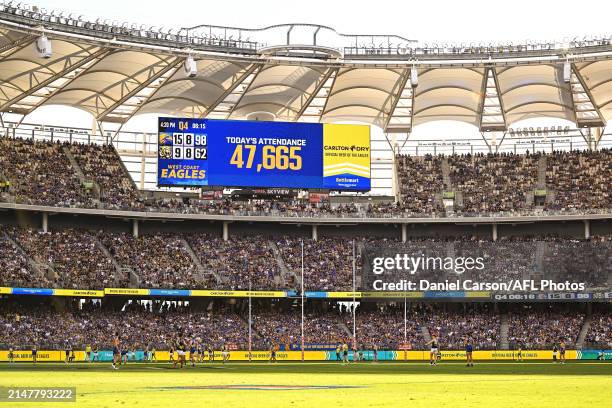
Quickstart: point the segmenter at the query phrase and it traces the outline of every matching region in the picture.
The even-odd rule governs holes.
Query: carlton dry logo
[[[369,189],[371,176],[370,167],[370,130],[368,126],[323,124],[323,174],[326,186],[331,187],[339,185],[348,188],[362,188]]]

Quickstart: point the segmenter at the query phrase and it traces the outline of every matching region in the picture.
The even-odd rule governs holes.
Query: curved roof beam
[[[157,97],[149,99],[147,102],[142,105],[144,109],[144,107],[154,102],[165,100],[172,99],[182,100],[190,102],[194,105],[199,106],[206,108],[206,106],[202,104],[202,102],[194,99],[182,96],[163,96],[161,97]]]
[[[329,96],[331,97],[339,94],[343,92],[360,89],[365,89],[378,91],[387,95],[390,93],[388,90],[379,88],[374,86],[362,85],[355,85],[353,86],[347,87],[334,91],[332,89],[332,91]]]
[[[590,86],[590,89],[591,91],[599,87],[607,84],[612,82],[612,77],[608,79],[606,79]]]
[[[294,108],[292,108],[282,103],[276,102],[270,102],[264,101],[262,102],[254,102],[242,104],[241,106],[235,109],[235,111],[240,111],[246,107],[254,106],[259,105],[268,105],[277,106],[283,109],[287,109],[295,113],[299,112]]]
[[[505,111],[508,113],[514,110],[528,105],[539,104],[548,104],[553,105],[567,109],[572,112],[573,112],[573,107],[558,102],[552,101],[548,101],[538,100],[536,101],[532,101],[519,104],[508,109]]]
[[[465,91],[474,94],[479,95],[479,93],[469,88],[460,86],[452,85],[441,85],[426,89],[421,92],[417,92],[414,97],[418,97],[426,94],[433,91],[444,89],[453,89]]]
[[[556,89],[563,90],[567,91],[567,88],[562,86],[558,86],[552,83],[540,82],[534,82],[532,83],[524,84],[520,84],[507,89],[501,93],[504,95],[504,96],[511,92],[518,90],[522,88],[533,86],[544,86],[551,87]]]
[[[307,90],[299,88],[293,85],[291,85],[280,83],[272,82],[274,83],[259,84],[261,85],[254,86],[249,89],[249,92],[251,92],[258,89],[269,87],[275,87],[275,86],[288,88],[293,89],[302,93],[306,93],[308,91]],[[258,96],[256,95],[247,95],[253,97]]]
[[[330,109],[323,113],[321,116],[325,116],[332,112],[337,110],[342,109],[353,107],[358,107],[365,108],[373,110],[377,112],[381,112],[379,107],[375,107],[365,104],[356,103],[354,104],[344,104]]]
[[[225,91],[225,89],[221,84],[208,80],[204,78],[200,78],[196,76],[195,78],[182,77],[168,80],[164,85],[165,86],[171,85],[171,84],[180,82],[189,81],[200,82],[208,84],[221,90],[221,91]]]
[[[414,115],[416,116],[415,117],[419,114],[431,109],[442,107],[450,107],[463,109],[467,110],[476,114],[479,113],[475,110],[469,107],[463,105],[446,103],[448,104],[438,104],[430,106],[427,107],[419,110],[415,110]]]

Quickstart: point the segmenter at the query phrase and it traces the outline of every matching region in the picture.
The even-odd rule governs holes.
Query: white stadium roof
[[[87,110],[100,122],[124,123],[136,114],[153,113],[194,117],[229,118],[247,118],[262,112],[287,121],[355,121],[377,125],[387,132],[409,133],[414,126],[431,121],[456,120],[474,125],[482,131],[503,130],[523,119],[545,117],[566,119],[581,127],[603,127],[612,116],[612,42],[610,38],[572,40],[562,44],[474,45],[429,47],[397,36],[342,35],[327,27],[303,24],[282,25],[256,30],[209,26],[166,32],[134,25],[84,21],[81,17],[63,16],[34,8],[18,8],[4,4],[0,9],[0,112],[27,114],[44,105],[65,105]],[[198,73],[192,78],[185,70],[192,57]],[[48,38],[52,49],[47,58],[43,58],[46,44],[41,38]]]

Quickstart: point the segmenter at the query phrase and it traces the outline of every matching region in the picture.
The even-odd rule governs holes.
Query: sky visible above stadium
[[[284,23],[309,23],[329,26],[344,34],[393,34],[425,42],[472,42],[542,40],[561,40],[565,37],[606,34],[612,14],[612,3],[604,1],[584,1],[580,2],[519,0],[509,1],[470,1],[440,0],[433,2],[398,1],[388,0],[366,1],[343,1],[315,0],[295,1],[263,0],[253,1],[235,0],[230,2],[220,1],[185,0],[170,3],[166,0],[142,1],[109,0],[103,1],[61,0],[40,0],[31,3],[47,8],[79,13],[90,17],[176,28],[205,24],[255,28]]]

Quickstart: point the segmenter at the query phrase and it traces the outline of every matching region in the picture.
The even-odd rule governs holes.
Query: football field
[[[61,363],[40,363],[35,367],[30,363],[0,363],[0,387],[76,387],[77,402],[53,403],[26,402],[22,403],[0,402],[0,406],[23,407],[31,406],[126,407],[180,407],[184,406],[229,407],[359,407],[363,406],[458,407],[604,407],[612,400],[612,362],[571,362],[563,365],[546,362],[505,363],[481,362],[471,369],[458,362],[442,362],[433,368],[426,363],[376,363],[366,362],[344,365],[335,362],[307,363],[231,363],[223,365],[203,363],[193,368],[174,369],[167,363],[148,364],[132,363],[113,371],[108,363],[79,363],[68,365]]]

